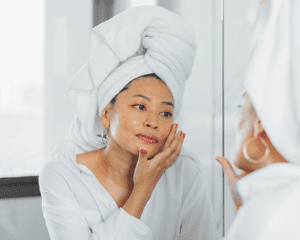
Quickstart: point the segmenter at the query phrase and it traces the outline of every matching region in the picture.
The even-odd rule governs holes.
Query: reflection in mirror
[[[232,125],[234,134],[231,144],[229,135],[226,142],[226,151],[231,152],[226,157],[234,167],[238,176],[233,172],[225,158],[218,159],[223,165],[228,179],[228,183],[231,187],[234,203],[231,199],[231,194],[228,189],[229,201],[226,202],[227,218],[228,240],[237,235],[244,239],[292,239],[299,235],[298,204],[299,199],[300,171],[299,165],[300,152],[299,145],[300,127],[298,115],[299,111],[299,73],[298,69],[299,63],[299,23],[298,12],[300,8],[299,1],[253,1],[250,7],[249,15],[249,21],[253,30],[248,44],[249,58],[244,60],[247,64],[244,70],[241,66],[238,70],[242,73],[242,78],[236,79],[239,74],[229,75],[231,62],[227,63],[228,71],[226,81],[227,86],[236,89],[240,89],[239,94],[230,94],[232,89],[227,89],[228,102],[226,112],[230,114],[231,105],[241,105],[234,120],[227,117],[227,126]],[[234,55],[234,51],[228,51],[228,58]],[[236,103],[238,97],[243,100],[241,104]],[[234,219],[235,207],[239,211]],[[229,221],[234,218],[233,222]]]

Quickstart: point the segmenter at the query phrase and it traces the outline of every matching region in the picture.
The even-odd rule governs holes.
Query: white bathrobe
[[[243,204],[239,209],[230,229],[224,240],[293,240],[300,239],[300,167],[291,163],[276,163],[254,172],[246,176],[238,181],[238,190],[242,198]]]
[[[86,166],[76,163],[76,155],[68,152],[68,148],[63,148],[61,144],[52,160],[45,165],[40,176],[40,188],[43,198],[43,212],[51,239],[76,240],[107,240],[111,239],[118,240],[160,240],[175,240],[179,239],[200,240],[213,240],[218,239],[214,213],[206,191],[206,185],[203,181],[201,172],[193,160],[182,153],[173,166],[166,171],[158,182],[147,204],[144,209],[140,219],[135,218],[122,209],[118,207],[114,200],[99,182],[94,175]]]

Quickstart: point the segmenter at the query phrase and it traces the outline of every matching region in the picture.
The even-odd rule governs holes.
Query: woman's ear
[[[111,108],[111,103],[109,103],[103,110],[101,113],[100,118],[101,123],[104,128],[109,128],[110,124],[110,120]]]
[[[259,116],[257,116],[254,123],[254,137],[265,136],[266,134],[266,133],[263,126],[262,125],[260,119],[257,117]]]

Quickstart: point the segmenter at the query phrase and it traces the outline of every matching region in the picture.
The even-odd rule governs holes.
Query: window
[[[0,87],[0,160],[0,168],[1,188],[4,182],[9,183],[8,179],[12,179],[11,177],[37,176],[40,169],[44,162],[44,136],[43,132],[44,82],[43,62],[44,56],[44,1],[40,0],[15,0],[11,1],[0,1],[1,36],[0,41],[0,52],[1,56],[0,61],[1,68],[0,75],[1,82]]]

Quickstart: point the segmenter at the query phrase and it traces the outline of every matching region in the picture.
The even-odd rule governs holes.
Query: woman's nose
[[[149,128],[157,129],[158,127],[158,116],[154,113],[150,113],[146,116],[148,117],[146,118],[144,123],[146,127],[151,127]]]

